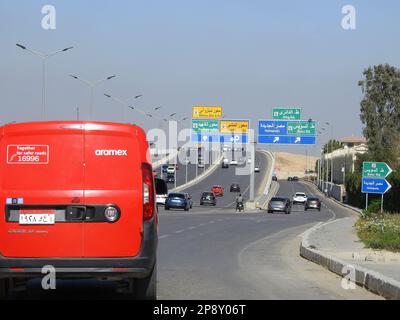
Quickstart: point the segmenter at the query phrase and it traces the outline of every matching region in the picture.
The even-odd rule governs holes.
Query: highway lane
[[[242,214],[234,213],[231,209],[211,208],[207,211],[196,208],[188,213],[160,214],[159,280],[159,299],[375,299],[380,298],[359,287],[354,290],[346,290],[341,287],[341,278],[313,263],[303,259],[299,255],[300,234],[316,224],[332,219],[352,215],[351,211],[328,200],[323,200],[322,211],[304,211],[302,206],[294,206],[291,215],[262,213]],[[279,196],[290,196],[297,191],[309,194],[317,194],[313,187],[301,182],[280,181]],[[192,193],[203,191],[203,185],[193,187]],[[214,181],[220,177],[226,177],[224,173],[219,172],[210,180]]]
[[[250,165],[246,168],[240,166],[238,167],[234,166],[224,169],[220,166],[214,173],[197,184],[185,190],[187,192],[192,196],[194,202],[194,206],[199,207],[200,199],[202,192],[207,191],[211,191],[211,187],[214,185],[221,185],[225,191],[224,197],[217,197],[217,208],[234,208],[234,203],[237,193],[230,193],[230,187],[232,183],[237,183],[241,186],[241,191],[246,200],[249,196],[249,188],[250,182],[249,169]],[[263,173],[267,167],[267,159],[264,154],[257,152],[256,155],[256,163],[259,164],[261,172],[256,174],[255,187],[256,194],[263,192],[263,186],[260,185],[263,179]],[[206,206],[203,210],[210,210]],[[184,170],[182,168],[180,175]]]
[[[177,211],[168,212],[160,211],[160,237],[158,255],[158,299],[352,299],[375,299],[380,298],[363,289],[349,290],[342,289],[340,278],[319,266],[301,258],[299,254],[299,235],[317,223],[326,221],[335,217],[351,216],[351,211],[325,199],[321,212],[304,212],[301,206],[295,206],[291,215],[259,213],[240,214],[222,206],[218,208],[195,208],[188,213]],[[41,291],[38,281],[30,283],[29,291],[13,292],[13,299],[125,299],[125,295],[115,293],[116,285],[106,282],[77,280],[57,282],[57,291]],[[309,194],[316,193],[311,186],[303,183],[280,181],[279,195],[288,196],[299,190]],[[199,184],[190,189],[195,194],[222,177],[230,180],[235,171],[231,167],[230,171],[219,169],[204,181],[204,185]],[[245,184],[249,177],[235,177]]]

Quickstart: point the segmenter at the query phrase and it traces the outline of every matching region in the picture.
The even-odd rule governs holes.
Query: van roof
[[[57,130],[61,129],[72,130],[88,130],[92,131],[97,130],[97,131],[122,132],[132,132],[132,130],[136,131],[136,134],[145,133],[143,129],[133,124],[128,124],[111,122],[89,121],[39,121],[37,122],[29,122],[6,124],[2,126],[1,135],[10,134],[22,132],[33,131],[38,131]]]
[[[76,130],[81,130],[92,133],[101,134],[105,134],[111,136],[136,136],[138,139],[140,147],[144,152],[140,152],[141,161],[144,162],[151,163],[151,159],[149,147],[146,137],[145,131],[140,127],[133,124],[95,121],[40,121],[36,122],[30,122],[6,124],[0,127],[0,138],[7,136],[29,135],[40,134],[59,134],[61,130],[65,130],[65,132],[70,132]]]

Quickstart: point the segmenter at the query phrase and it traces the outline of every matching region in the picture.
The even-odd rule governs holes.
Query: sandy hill
[[[304,154],[295,154],[283,152],[275,152],[275,160],[276,158],[275,171],[278,173],[303,173],[308,169],[315,170],[315,164],[318,157],[312,156],[307,156]]]

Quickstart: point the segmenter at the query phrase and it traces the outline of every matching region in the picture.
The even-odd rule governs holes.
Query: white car
[[[174,174],[176,169],[175,166],[169,166],[167,169],[167,173],[170,174]]]
[[[203,163],[199,163],[198,166],[198,168],[204,168],[205,167]]]
[[[238,161],[236,160],[232,160],[230,163],[230,165],[238,165]]]
[[[156,197],[156,203],[161,205],[165,205],[165,201],[166,201],[168,195],[166,194],[157,194]]]
[[[297,192],[293,197],[292,202],[294,204],[305,204],[307,200],[307,198],[306,194],[301,192]]]
[[[259,166],[255,166],[254,170],[257,174],[258,172],[259,174],[260,170]]]

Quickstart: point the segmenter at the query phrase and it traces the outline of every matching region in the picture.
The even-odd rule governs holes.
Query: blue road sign
[[[218,133],[193,133],[192,136],[192,142],[200,143],[203,142],[213,143],[217,143],[220,141],[220,137]]]
[[[362,193],[383,194],[390,190],[392,186],[391,186],[389,182],[384,179],[372,178],[362,178]]]
[[[248,142],[248,134],[220,134],[220,143],[233,143],[231,142],[238,143],[243,143],[243,144]]]
[[[282,144],[301,145],[312,145],[316,144],[316,137],[314,136],[260,136],[259,134],[258,139],[258,143],[261,144]]]
[[[288,133],[289,129],[289,124],[297,123],[300,125],[306,124],[306,126],[310,124],[305,121],[292,121],[270,120],[260,120],[258,123],[258,144],[269,144],[304,145],[316,145],[316,136],[312,134],[303,135],[299,133],[296,135]],[[315,122],[310,123],[316,128],[315,127]],[[315,130],[313,128],[313,133]]]

